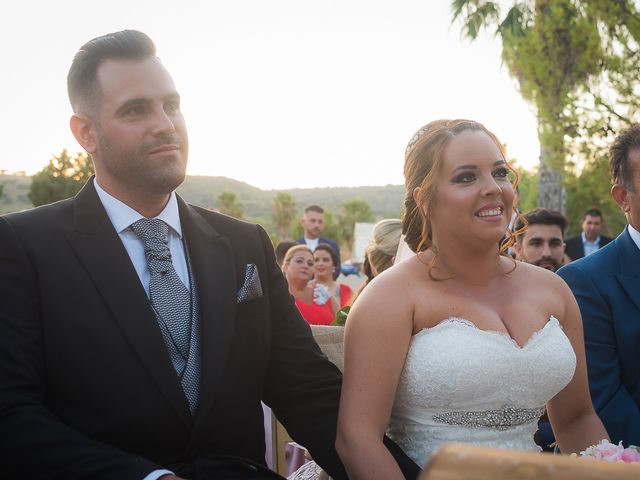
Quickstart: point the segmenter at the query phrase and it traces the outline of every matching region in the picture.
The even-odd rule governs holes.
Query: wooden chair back
[[[640,464],[611,463],[570,457],[570,456],[481,447],[465,444],[452,443],[441,446],[427,464],[418,480],[579,480],[640,480]]]

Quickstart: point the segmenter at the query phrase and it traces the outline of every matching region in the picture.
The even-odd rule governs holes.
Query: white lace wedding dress
[[[451,318],[417,333],[412,339],[397,390],[387,434],[419,465],[423,466],[438,446],[445,442],[462,442],[485,446],[530,450],[540,450],[533,439],[538,419],[544,411],[545,403],[568,384],[574,373],[576,362],[575,354],[557,319],[553,317],[521,347],[510,337],[503,333],[480,330],[472,323],[463,319]]]

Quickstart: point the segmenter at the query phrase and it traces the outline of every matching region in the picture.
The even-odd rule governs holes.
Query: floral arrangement
[[[331,298],[331,294],[328,287],[326,285],[318,283],[315,287],[313,291],[313,301],[318,305],[324,305]]]
[[[588,459],[603,460],[610,462],[637,463],[640,463],[640,447],[632,445],[626,448],[622,446],[622,441],[617,444],[613,444],[606,440],[602,440],[597,444],[587,448],[585,451],[580,452],[580,457]]]
[[[334,326],[345,326],[347,316],[351,307],[349,306],[345,306],[337,311],[336,314],[335,318],[331,325]]]

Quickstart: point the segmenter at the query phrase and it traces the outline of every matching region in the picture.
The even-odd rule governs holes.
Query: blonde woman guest
[[[402,232],[402,227],[401,220],[397,219],[383,219],[374,226],[373,233],[373,237],[368,244],[365,250],[365,261],[363,265],[363,270],[367,278],[353,296],[352,302],[356,300],[363,290],[373,278],[393,265],[400,241]]]
[[[285,256],[282,269],[288,283],[289,291],[294,298],[295,302],[303,317],[309,324],[320,325],[328,325],[332,323],[335,314],[331,304],[331,299],[327,288],[320,288],[310,283],[313,274],[314,264],[313,252],[305,245],[296,245],[288,250]]]
[[[374,277],[381,273],[393,265],[400,240],[402,232],[402,224],[400,219],[385,219],[380,221],[374,226],[372,239],[369,243],[366,249],[366,254],[369,259],[371,269]]]
[[[340,283],[334,280],[335,274],[340,268],[340,263],[339,258],[335,250],[329,244],[319,244],[313,252],[314,260],[314,279],[312,283],[313,288],[318,284],[325,285],[328,289],[331,296],[331,300],[330,304],[335,315],[338,309],[343,307],[349,303],[352,296],[352,290],[348,285]]]
[[[403,476],[381,442],[386,431],[416,463],[424,465],[440,444],[450,441],[524,450],[540,450],[532,438],[545,405],[562,453],[578,452],[608,436],[593,408],[588,390],[582,325],[578,305],[566,284],[556,274],[502,255],[498,247],[511,217],[514,192],[509,165],[501,142],[481,124],[467,120],[437,120],[420,129],[409,143],[405,157],[406,198],[402,229],[409,247],[417,253],[374,278],[350,311],[345,334],[345,366],[336,446],[351,479],[399,479]]]

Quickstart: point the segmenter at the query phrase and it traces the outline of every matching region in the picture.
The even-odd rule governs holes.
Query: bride
[[[439,120],[426,125],[415,134],[407,148],[404,171],[407,190],[403,228],[408,245],[418,254],[375,277],[350,311],[345,332],[345,367],[336,446],[351,478],[382,479],[402,478],[401,472],[381,441],[386,432],[418,464],[423,466],[441,443],[451,441],[525,450],[540,450],[533,441],[537,420],[546,408],[562,452],[578,452],[608,436],[593,409],[588,390],[581,320],[577,304],[564,280],[549,271],[502,256],[498,247],[511,218],[514,190],[509,176],[513,173],[500,141],[482,125],[469,120]]]

